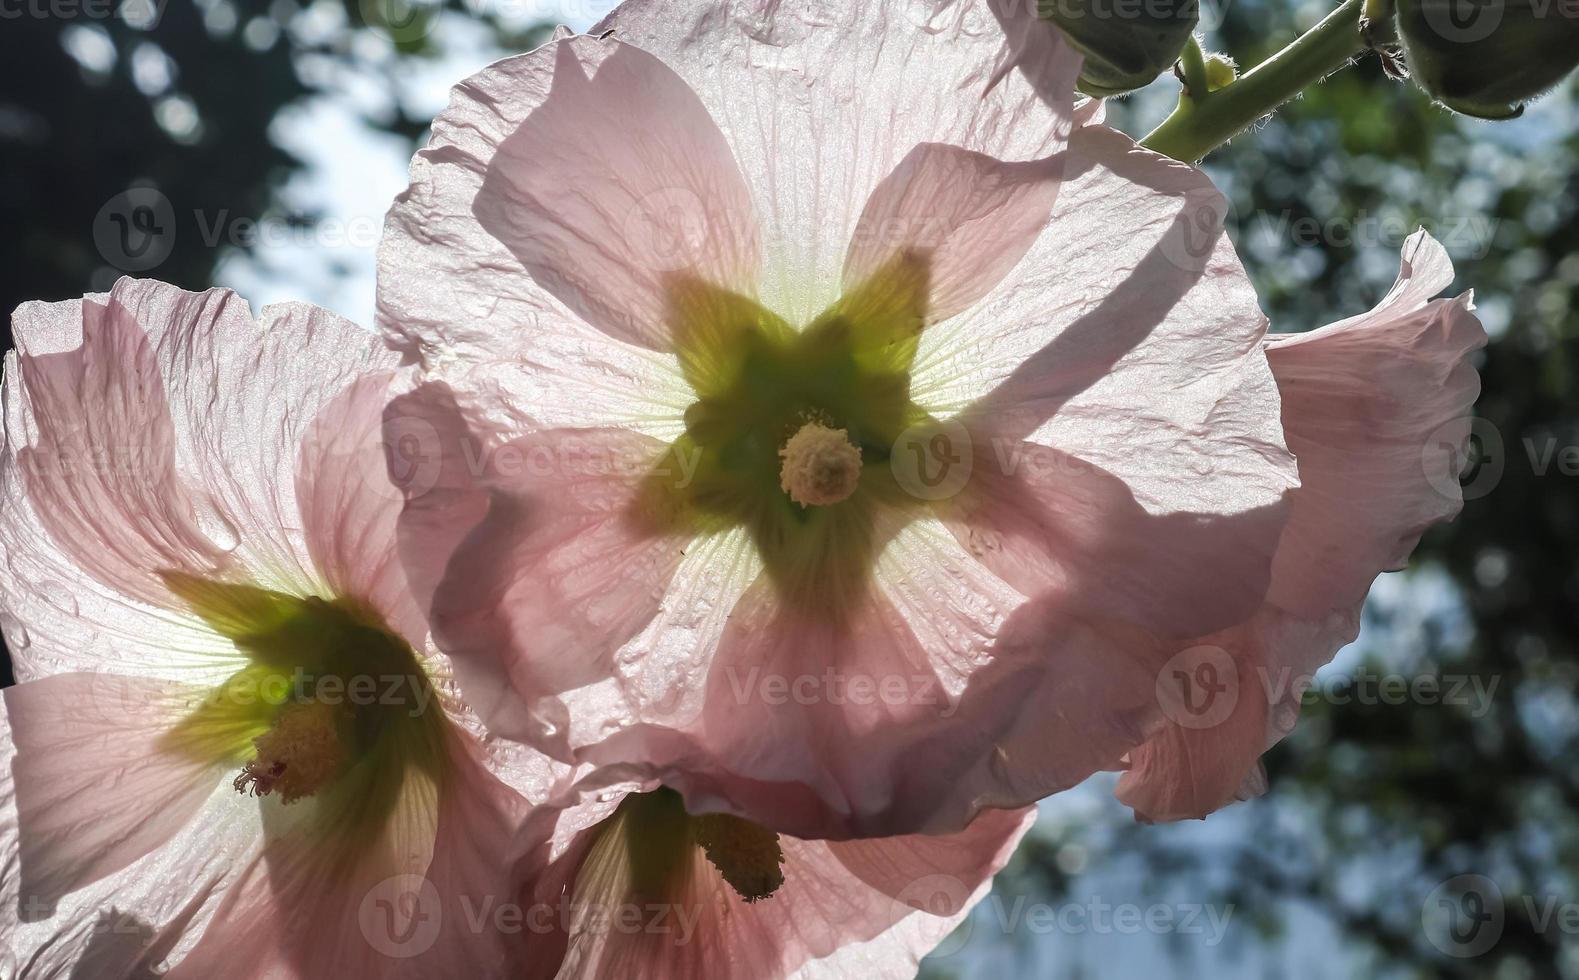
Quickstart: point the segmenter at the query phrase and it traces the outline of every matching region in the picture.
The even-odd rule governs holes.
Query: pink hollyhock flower
[[[3,692],[6,726],[0,746],[0,926],[7,936],[6,976],[146,976],[170,961],[169,978],[398,976],[472,978],[518,967],[514,937],[465,931],[456,896],[504,895],[510,883],[498,866],[526,804],[489,770],[510,771],[502,749],[485,747],[426,644],[425,620],[411,599],[392,545],[400,497],[388,488],[378,428],[395,362],[375,336],[311,306],[271,307],[255,322],[244,301],[224,290],[193,294],[156,282],[121,280],[109,294],[20,307],[13,318],[19,350],[5,359],[0,594],[5,633],[21,683]],[[396,900],[419,884],[432,899],[415,907]]]
[[[1401,272],[1394,288],[1373,311],[1306,333],[1268,338],[1267,355],[1281,392],[1288,445],[1297,457],[1301,482],[1274,560],[1270,587],[1261,607],[1241,624],[1199,639],[1178,654],[1159,680],[1159,692],[1171,721],[1134,752],[1118,787],[1119,798],[1148,820],[1195,818],[1266,788],[1259,756],[1293,728],[1313,673],[1359,633],[1360,611],[1372,581],[1382,572],[1402,569],[1424,530],[1457,514],[1463,503],[1457,476],[1469,435],[1469,413],[1481,386],[1467,356],[1487,342],[1468,293],[1451,300],[1432,300],[1455,279],[1451,263],[1441,246],[1422,230],[1404,245]]]
[[[839,842],[784,837],[733,815],[691,816],[674,790],[619,772],[617,767],[585,775],[560,802],[534,808],[522,833],[523,863],[531,868],[523,887],[524,929],[540,941],[545,952],[528,976],[607,980],[711,977],[726,980],[832,977],[914,978],[921,957],[942,943],[984,894],[1034,819],[1035,810],[985,812],[961,833],[936,837],[914,836]]]
[[[1217,220],[1227,209],[1200,172],[1142,150],[1072,100],[1079,59],[1061,47],[1035,88],[999,58],[1002,35],[985,2],[831,4],[789,0],[774,5],[626,3],[591,37],[560,36],[535,52],[496,64],[459,85],[390,214],[380,255],[379,314],[388,337],[429,371],[429,384],[389,409],[390,444],[429,445],[438,475],[410,499],[400,530],[413,580],[462,687],[492,729],[571,763],[645,763],[695,811],[728,811],[807,838],[959,830],[984,806],[1018,806],[1112,768],[1167,721],[1155,694],[1158,673],[1183,642],[1247,620],[1262,602],[1294,478],[1254,293]]]

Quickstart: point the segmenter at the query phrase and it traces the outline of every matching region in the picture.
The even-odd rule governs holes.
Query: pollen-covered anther
[[[830,428],[818,422],[807,422],[781,447],[781,488],[797,503],[806,507],[831,505],[847,499],[853,494],[859,482],[862,461],[860,450],[849,441],[846,430]]]
[[[784,876],[781,868],[784,858],[777,836],[774,832],[742,818],[725,814],[710,814],[691,818],[692,835],[709,861],[739,896],[749,904],[770,896],[783,884]]]
[[[335,707],[315,702],[286,705],[279,713],[270,729],[252,740],[257,756],[244,767],[233,783],[238,792],[251,792],[256,796],[276,794],[285,805],[313,794],[336,778],[347,758],[339,727],[340,711]]]

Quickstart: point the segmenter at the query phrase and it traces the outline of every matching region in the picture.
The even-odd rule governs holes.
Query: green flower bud
[[[1199,0],[1018,0],[1035,4],[1037,16],[1056,25],[1085,59],[1078,87],[1087,95],[1102,97],[1120,95],[1147,85],[1174,64],[1199,21]]]
[[[1398,26],[1411,76],[1433,98],[1450,109],[1471,116],[1492,119],[1516,117],[1522,110],[1522,104],[1552,88],[1579,64],[1579,0],[1397,0]]]

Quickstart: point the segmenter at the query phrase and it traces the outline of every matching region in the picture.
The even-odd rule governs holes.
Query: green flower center
[[[889,465],[896,444],[908,429],[934,420],[911,400],[911,372],[926,314],[929,271],[925,258],[906,252],[799,330],[751,299],[686,278],[669,285],[668,314],[683,372],[696,397],[685,413],[686,431],[669,449],[681,467],[667,460],[650,477],[638,516],[655,531],[717,532],[742,527],[748,530],[770,576],[787,602],[836,614],[861,593],[881,542],[873,529],[876,507],[913,508],[924,503],[898,486]]]
[[[209,580],[178,573],[164,573],[165,583],[209,626],[233,642],[249,662],[209,694],[165,738],[173,751],[239,766],[235,789],[291,805],[310,800],[321,826],[352,839],[365,838],[392,813],[410,777],[441,782],[447,722],[416,652],[369,608],[350,600],[295,596],[250,585]]]
[[[776,834],[752,822],[728,814],[689,815],[679,794],[664,787],[652,792],[627,796],[614,816],[607,821],[600,843],[623,840],[634,896],[645,901],[670,901],[679,897],[699,851],[726,882],[748,904],[770,897],[783,884],[783,854]]]

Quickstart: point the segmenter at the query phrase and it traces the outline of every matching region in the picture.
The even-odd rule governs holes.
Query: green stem
[[[1396,44],[1398,40],[1394,15],[1395,9],[1395,0],[1364,0],[1363,10],[1360,25],[1362,33],[1370,47],[1374,48]]]
[[[1186,93],[1206,94],[1209,90],[1209,83],[1204,55],[1196,38],[1192,35],[1182,51],[1179,60],[1183,73],[1184,89]]]
[[[1196,162],[1266,115],[1338,69],[1367,48],[1359,26],[1366,0],[1347,0],[1343,5],[1291,44],[1232,83],[1216,92],[1181,95],[1177,109],[1141,143],[1147,148],[1185,162]]]

